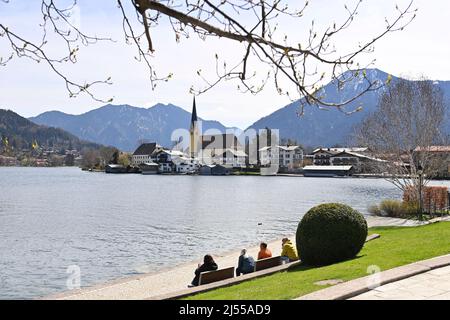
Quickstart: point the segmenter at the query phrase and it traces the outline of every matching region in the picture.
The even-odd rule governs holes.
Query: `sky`
[[[150,61],[160,75],[174,74],[170,81],[158,84],[155,90],[151,89],[145,66],[135,60],[135,48],[125,43],[122,29],[120,13],[115,0],[101,0],[97,1],[79,0],[75,18],[83,32],[110,37],[116,42],[103,42],[87,47],[81,47],[77,64],[65,64],[60,67],[68,76],[81,82],[112,78],[113,85],[97,87],[95,91],[96,96],[107,99],[114,98],[113,104],[126,104],[147,108],[159,103],[171,103],[190,111],[192,103],[191,86],[199,87],[203,85],[196,72],[200,69],[208,76],[215,67],[215,54],[230,63],[241,58],[242,45],[230,41],[214,39],[201,40],[194,36],[176,43],[173,32],[165,20],[151,31],[156,52]],[[377,59],[373,66],[394,75],[412,77],[425,76],[434,80],[450,80],[450,43],[448,39],[450,0],[415,0],[413,6],[418,9],[417,18],[403,31],[389,34],[375,44],[375,53],[363,59]],[[71,114],[80,114],[105,105],[86,96],[70,98],[64,86],[64,82],[43,63],[38,63],[22,58],[14,58],[6,67],[0,67],[0,108],[10,109],[26,117],[34,116],[49,110],[58,110]],[[197,113],[204,119],[217,120],[228,126],[244,128],[291,102],[287,97],[278,95],[271,84],[258,95],[240,93],[237,89],[238,82],[225,82],[197,98]],[[411,0],[363,0],[361,9],[353,24],[336,40],[339,49],[347,49],[383,30],[385,17],[392,18],[395,14],[395,4],[404,7]],[[355,4],[355,0],[310,0],[310,5],[302,19],[281,21],[279,29],[297,40],[304,38],[313,19],[318,29],[345,19],[344,3],[351,7]],[[0,1],[0,22],[24,37],[36,40],[40,35],[40,0],[11,0],[8,4]],[[51,36],[46,47],[49,53],[60,54],[61,42]],[[0,38],[0,56],[8,56],[10,51],[5,39]],[[294,5],[302,1],[288,0]]]

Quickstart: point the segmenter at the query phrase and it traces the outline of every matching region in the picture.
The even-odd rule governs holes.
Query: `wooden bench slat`
[[[282,263],[281,256],[275,256],[277,257],[273,257],[259,260],[255,261],[255,269],[254,267],[255,272],[258,271],[274,267],[282,265]]]
[[[221,269],[214,271],[203,272],[200,274],[199,281],[199,285],[207,284],[227,279],[232,278],[234,277],[235,271],[235,267],[230,267],[228,268]]]

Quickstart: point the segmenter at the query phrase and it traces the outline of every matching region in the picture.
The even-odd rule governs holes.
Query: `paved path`
[[[188,284],[192,281],[197,264],[202,261],[194,261],[176,267],[169,270],[151,274],[145,274],[131,278],[127,278],[93,287],[73,291],[69,291],[63,294],[44,297],[44,299],[85,300],[100,300],[105,299],[112,300],[121,299],[119,300],[133,299],[137,300],[142,299],[147,299],[180,291],[186,289]],[[236,266],[240,250],[213,256],[220,268]],[[281,239],[269,242],[268,246],[271,250],[274,256],[280,255],[281,251]],[[249,255],[256,257],[259,250],[258,246],[247,248]],[[291,239],[295,246],[295,237],[291,237]]]
[[[402,280],[384,285],[376,288],[370,291],[355,297],[349,300],[450,300],[450,266],[436,269]]]
[[[185,289],[192,280],[194,271],[200,261],[195,261],[178,266],[169,270],[151,274],[144,274],[130,278],[120,279],[114,282],[110,282],[97,286],[66,292],[62,294],[45,297],[43,299],[73,299],[77,300],[104,299],[146,299],[179,291]],[[369,227],[380,226],[413,226],[423,224],[420,222],[394,218],[374,217],[370,216],[366,217]],[[220,255],[215,255],[214,257],[220,268],[236,266],[240,250],[235,251]],[[281,251],[281,240],[276,240],[268,244],[274,256],[280,255]],[[256,258],[259,247],[255,247],[247,248],[250,255]],[[294,242],[296,236],[291,236],[291,240]]]

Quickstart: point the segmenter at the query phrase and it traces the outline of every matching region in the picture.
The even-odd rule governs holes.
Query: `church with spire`
[[[241,144],[234,133],[227,133],[208,135],[203,135],[201,120],[199,120],[197,115],[196,100],[194,95],[189,134],[190,134],[189,153],[190,159],[195,159],[204,164],[221,164],[230,167],[240,167],[245,166],[246,154]]]
[[[193,106],[191,119],[190,128],[190,140],[189,153],[191,158],[197,158],[198,153],[199,149],[200,140],[199,131],[199,124],[197,116],[195,95],[193,101]]]

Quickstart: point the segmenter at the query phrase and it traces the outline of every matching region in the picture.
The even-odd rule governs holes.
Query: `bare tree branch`
[[[278,26],[286,19],[300,22],[309,6],[308,0],[295,5],[285,0],[130,0],[131,6],[125,6],[123,0],[116,0],[123,19],[122,24],[126,42],[135,46],[137,50],[136,60],[143,62],[147,67],[152,89],[154,89],[159,81],[166,81],[172,77],[172,72],[168,76],[158,77],[151,60],[158,45],[154,43],[150,29],[157,26],[162,18],[167,17],[178,43],[181,36],[188,38],[191,31],[202,39],[210,37],[224,39],[242,44],[242,57],[238,63],[230,68],[223,62],[223,69],[218,67],[219,60],[216,56],[216,78],[212,80],[206,79],[202,72],[197,72],[205,84],[205,88],[190,90],[196,94],[201,94],[211,89],[223,81],[235,80],[239,82],[239,90],[256,94],[262,90],[271,78],[279,95],[287,95],[292,101],[304,98],[304,104],[299,105],[302,111],[306,103],[327,109],[334,108],[346,113],[358,112],[359,108],[350,111],[343,108],[367,92],[377,90],[385,85],[368,78],[363,72],[364,66],[360,65],[356,59],[365,54],[372,53],[374,44],[380,39],[390,33],[402,30],[415,18],[416,11],[412,1],[404,8],[396,7],[396,17],[391,21],[386,20],[386,28],[348,52],[338,53],[333,42],[337,34],[343,33],[350,27],[357,16],[362,0],[357,0],[352,8],[345,6],[346,16],[341,23],[334,23],[322,32],[315,31],[314,20],[307,34],[309,39],[303,43],[278,33]],[[62,9],[51,0],[42,0],[41,13],[43,20],[43,43],[34,45],[35,53],[19,49],[26,43],[31,46],[31,42],[19,37],[3,24],[1,35],[17,42],[10,42],[15,56],[32,58],[36,62],[49,57],[44,54],[47,26],[51,26],[54,33],[65,41],[69,54],[61,59],[46,59],[55,73],[57,63],[76,62],[76,53],[79,49],[78,43],[87,46],[103,40],[112,41],[108,38],[102,38],[85,34],[70,21],[71,10],[78,3],[74,0],[71,7]],[[329,101],[323,96],[322,87],[324,80],[331,78],[340,90],[353,79],[347,75],[349,70],[355,78],[363,75],[365,86],[361,91],[344,101]],[[89,89],[90,85],[103,82],[92,82],[88,87],[71,82],[68,77],[64,76],[70,95],[74,96]],[[11,57],[0,58],[0,66],[6,65]],[[143,49],[141,38],[146,40],[149,49]],[[142,26],[141,32],[136,31],[135,22]],[[0,0],[4,3],[11,5],[8,0]],[[317,70],[326,69],[327,73]],[[57,76],[63,76],[60,71]],[[295,30],[294,39],[298,30]]]
[[[374,163],[376,172],[387,175],[387,180],[403,191],[411,189],[417,192],[431,180],[437,176],[446,162],[435,149],[448,144],[448,138],[443,127],[446,122],[445,104],[442,91],[433,82],[424,79],[417,81],[411,81],[400,79],[394,82],[381,97],[377,110],[361,123],[357,131],[356,138],[360,144],[368,147],[375,156],[386,161]],[[418,173],[420,167],[422,172]]]

